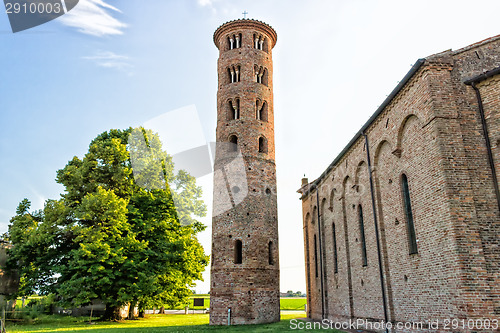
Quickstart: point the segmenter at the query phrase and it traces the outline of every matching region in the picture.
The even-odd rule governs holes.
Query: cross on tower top
[[[244,19],[246,19],[246,15],[249,13],[245,10],[242,14],[244,15]]]

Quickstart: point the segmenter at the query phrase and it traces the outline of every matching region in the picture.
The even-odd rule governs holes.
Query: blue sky
[[[106,130],[141,125],[167,112],[188,106],[196,108],[199,120],[193,123],[209,142],[214,140],[216,123],[217,51],[212,39],[214,30],[226,21],[241,18],[244,10],[249,12],[248,17],[265,21],[277,30],[278,42],[273,52],[274,74],[275,120],[280,242],[281,290],[305,290],[305,280],[302,238],[301,206],[296,190],[304,173],[311,179],[318,177],[407,72],[417,59],[452,48],[457,49],[500,33],[498,26],[499,1],[421,1],[417,4],[403,1],[251,0],[240,1],[220,0],[80,0],[79,4],[68,14],[48,23],[23,32],[12,34],[6,13],[0,13],[0,176],[0,232],[5,232],[18,203],[27,196],[38,210],[47,198],[58,198],[63,188],[54,182],[56,172],[75,155],[82,157],[93,137]],[[199,180],[205,191],[206,203],[211,206],[211,175]],[[209,253],[211,228],[199,236]],[[198,291],[208,292],[208,269],[204,281],[197,286]],[[211,225],[208,217],[204,224]]]

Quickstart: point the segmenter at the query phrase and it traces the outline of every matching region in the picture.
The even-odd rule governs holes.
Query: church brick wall
[[[363,129],[368,138],[373,181],[373,194],[380,238],[380,250],[388,319],[393,322],[425,322],[450,319],[500,319],[500,251],[500,215],[474,90],[463,82],[500,66],[500,37],[498,36],[456,51],[447,51],[426,58],[405,84]],[[335,320],[364,319],[380,321],[385,319],[379,271],[378,256],[365,138],[359,134],[357,140],[314,182],[304,184],[299,191],[302,195],[308,304],[308,317],[316,319],[327,318]],[[497,173],[500,166],[500,74],[477,83],[482,96]],[[407,177],[418,252],[410,255],[411,249],[402,178]],[[364,262],[359,209],[361,205],[366,245],[366,266]],[[335,273],[334,227],[338,270]],[[320,266],[318,276],[315,275],[316,265]],[[410,332],[432,331],[416,329]],[[447,331],[442,327],[436,331]]]

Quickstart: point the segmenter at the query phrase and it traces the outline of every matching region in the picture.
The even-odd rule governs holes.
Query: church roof
[[[396,96],[411,79],[426,61],[432,61],[435,59],[448,55],[456,55],[461,53],[494,41],[500,40],[500,35],[497,35],[456,50],[451,50],[451,49],[431,55],[425,58],[418,59],[409,71],[378,108],[374,113],[339,154],[330,164],[324,172],[314,181],[301,187],[298,192],[302,194],[301,199],[305,198],[309,193],[315,189],[318,185],[327,175],[340,161],[343,157],[374,121],[391,102]],[[476,83],[489,77],[495,75],[500,74],[500,68],[496,68],[467,80],[463,83],[468,84]]]

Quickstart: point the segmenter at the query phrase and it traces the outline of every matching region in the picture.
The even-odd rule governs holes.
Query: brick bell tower
[[[239,19],[222,24],[214,33],[214,42],[219,50],[218,72],[216,149],[214,183],[214,207],[212,224],[211,289],[210,325],[254,324],[280,321],[277,198],[274,134],[272,49],[278,39],[274,29],[265,23],[251,19]]]

